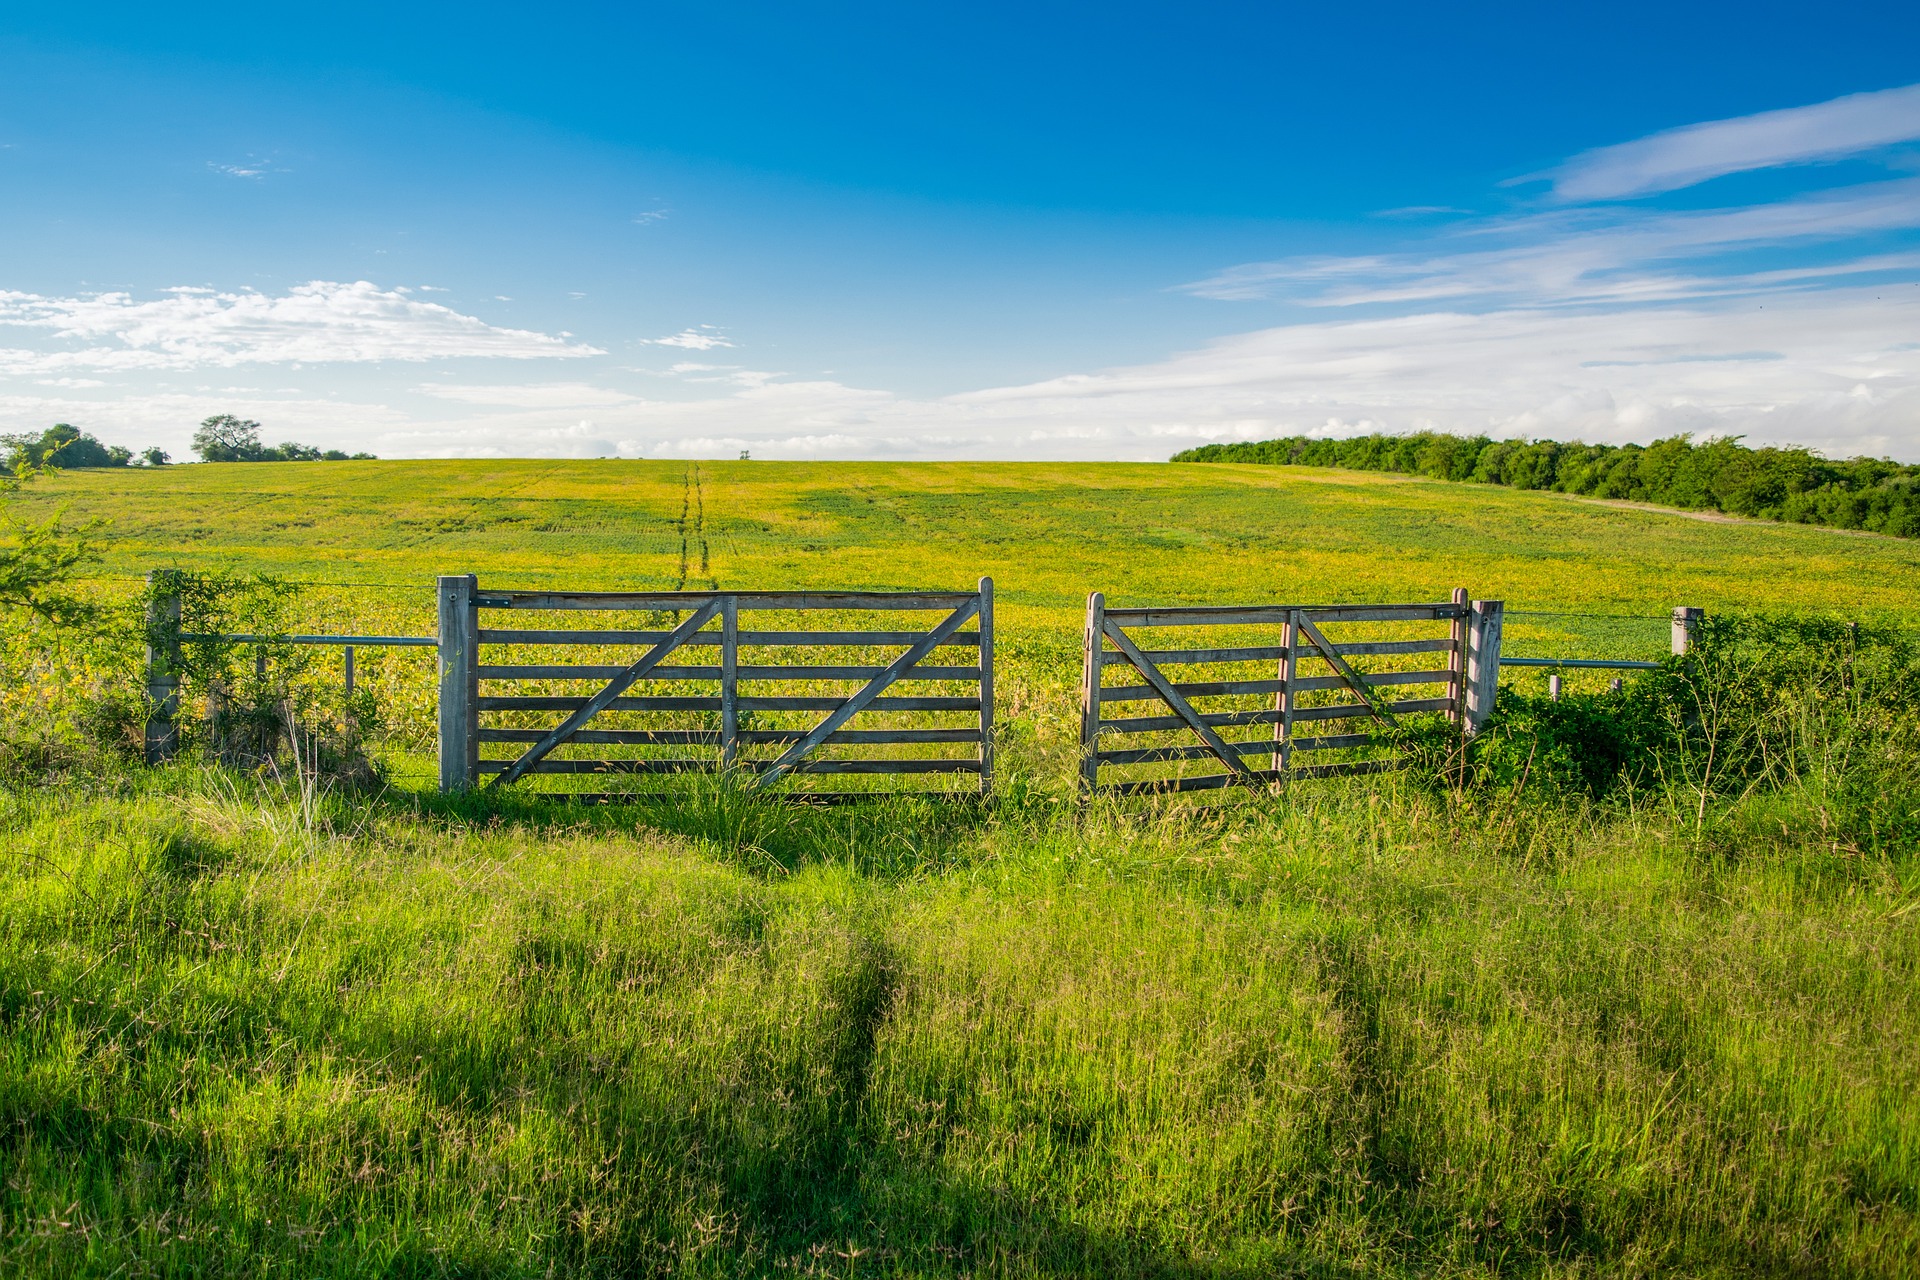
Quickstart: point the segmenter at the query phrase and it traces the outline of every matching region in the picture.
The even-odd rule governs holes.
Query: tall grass
[[[715,791],[631,814],[527,808],[481,818],[184,769],[110,794],[9,797],[0,894],[0,1268],[11,1274],[1268,1274],[1909,1273],[1920,1264],[1920,1067],[1913,1059],[1920,924],[1910,855],[1838,852],[1792,795],[1715,803],[1716,825],[1767,820],[1786,833],[1735,858],[1697,836],[1685,808],[1512,804],[1330,786],[1214,813],[1101,813],[1078,826],[1044,803],[960,817],[914,802],[866,813],[770,810]]]

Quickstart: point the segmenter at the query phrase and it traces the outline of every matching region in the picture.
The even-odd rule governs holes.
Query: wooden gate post
[[[1093,592],[1088,598],[1083,650],[1082,714],[1081,723],[1080,795],[1083,806],[1090,799],[1098,782],[1098,734],[1101,711],[1100,694],[1103,664],[1105,603],[1103,593]]]
[[[439,783],[442,794],[467,790],[476,783],[478,771],[477,704],[477,579],[476,575],[444,575],[438,578],[439,702]]]
[[[1455,607],[1463,610],[1462,615],[1453,619],[1450,625],[1451,652],[1449,656],[1449,669],[1452,679],[1449,695],[1455,702],[1446,715],[1453,723],[1464,723],[1467,691],[1467,658],[1469,639],[1469,593],[1465,587],[1453,589],[1451,600]]]
[[[738,628],[739,614],[737,594],[729,593],[722,597],[721,615],[722,621],[720,678],[721,688],[721,767],[723,772],[730,772],[738,760]]]
[[[175,570],[150,571],[146,578],[150,591],[147,608],[146,684],[148,715],[144,732],[144,758],[147,765],[157,765],[172,757],[178,749],[178,682],[182,664],[179,637],[181,607]]]
[[[979,600],[978,619],[979,644],[978,665],[980,673],[979,696],[980,703],[979,728],[980,794],[984,797],[992,793],[995,752],[994,735],[994,649],[993,580],[983,575],[978,581]]]
[[[1504,601],[1473,601],[1470,606],[1467,661],[1467,704],[1464,730],[1467,737],[1477,735],[1494,711],[1498,688]]]
[[[1696,644],[1696,633],[1699,622],[1704,616],[1704,610],[1698,607],[1680,606],[1672,610],[1671,652],[1677,656],[1686,655]]]

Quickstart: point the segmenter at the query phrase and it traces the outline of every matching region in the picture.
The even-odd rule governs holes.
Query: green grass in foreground
[[[1687,813],[1459,809],[1394,791],[1297,787],[1293,805],[1075,827],[1042,808],[963,816],[935,806],[801,813],[707,792],[637,812],[505,811],[484,822],[378,802],[323,801],[184,769],[130,790],[7,797],[0,919],[0,1272],[10,1275],[1272,1275],[1912,1274],[1920,1264],[1920,1077],[1913,870],[1783,834],[1816,828],[1817,796],[1757,797],[1695,824]]]

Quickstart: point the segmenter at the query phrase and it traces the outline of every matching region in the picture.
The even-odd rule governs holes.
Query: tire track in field
[[[703,476],[697,463],[691,464],[683,476],[682,508],[677,523],[680,536],[680,545],[676,591],[687,590],[690,578],[698,589],[718,590],[717,580],[711,575],[710,550],[705,524]]]

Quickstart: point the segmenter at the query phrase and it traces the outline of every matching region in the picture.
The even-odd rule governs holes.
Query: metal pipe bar
[[[1640,661],[1527,658],[1501,656],[1500,665],[1509,666],[1554,668],[1558,667],[1577,668],[1647,670],[1659,670],[1661,663]]]
[[[183,633],[177,638],[184,642],[209,641],[223,641],[235,643],[370,646],[417,647],[438,647],[439,640],[430,637],[365,636],[335,635],[297,635],[279,636],[244,634],[223,635],[207,633]]]

